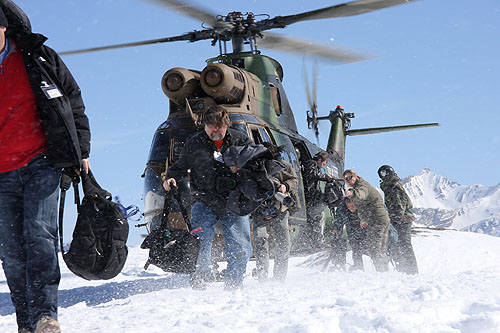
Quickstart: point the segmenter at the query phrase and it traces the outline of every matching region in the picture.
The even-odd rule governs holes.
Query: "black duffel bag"
[[[149,256],[144,268],[147,269],[150,264],[158,267],[167,272],[187,274],[194,273],[199,252],[200,246],[200,240],[195,234],[196,230],[192,230],[190,223],[186,205],[182,201],[179,193],[176,188],[166,193],[161,225],[158,229],[151,231],[141,244],[141,249],[149,249]],[[182,213],[185,223],[186,229],[172,230],[168,224],[168,218],[170,213]]]
[[[78,190],[78,176],[71,176],[64,172],[61,181],[61,199],[59,213],[59,230],[62,256],[68,268],[75,274],[87,280],[105,280],[113,278],[120,273],[124,266],[128,255],[128,250],[126,243],[129,232],[129,227],[127,219],[121,205],[112,201],[111,193],[101,188],[90,171],[87,175],[83,170],[81,176],[83,187],[84,197],[80,205]],[[63,246],[63,210],[66,191],[70,187],[72,180],[75,191],[75,200],[78,210],[78,216],[69,250],[65,254]]]

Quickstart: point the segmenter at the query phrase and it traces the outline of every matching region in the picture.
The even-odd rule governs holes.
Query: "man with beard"
[[[238,171],[236,166],[227,167],[224,163],[222,155],[229,146],[243,146],[253,144],[245,134],[229,128],[231,123],[226,109],[218,104],[210,107],[202,117],[204,130],[196,134],[187,141],[177,161],[168,169],[164,186],[166,190],[170,192],[171,186],[177,187],[176,181],[187,177],[189,169],[190,189],[194,202],[191,207],[191,224],[193,229],[202,228],[196,233],[200,238],[201,242],[196,271],[191,275],[191,286],[196,289],[204,289],[206,282],[213,281],[213,274],[211,268],[211,251],[215,226],[220,220],[225,243],[225,253],[227,260],[227,268],[225,274],[225,289],[232,289],[241,288],[247,264],[252,252],[249,220],[248,216],[238,216],[228,212],[226,205],[231,179],[232,173]]]

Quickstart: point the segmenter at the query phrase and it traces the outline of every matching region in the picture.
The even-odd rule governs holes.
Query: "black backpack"
[[[144,268],[147,269],[150,264],[158,267],[167,272],[186,274],[190,274],[195,272],[198,255],[200,247],[200,240],[195,234],[196,230],[192,230],[189,220],[188,213],[188,207],[184,204],[180,194],[174,187],[171,191],[166,193],[163,213],[160,227],[150,232],[141,245],[141,249],[149,249],[149,256]],[[182,213],[187,229],[171,230],[168,225],[168,217],[171,212]]]
[[[59,231],[62,256],[68,268],[75,274],[87,280],[105,280],[113,278],[122,271],[128,255],[128,249],[126,245],[129,231],[128,221],[121,205],[111,201],[112,197],[109,192],[101,188],[90,171],[87,175],[83,170],[81,176],[83,187],[84,197],[80,205],[78,190],[78,176],[71,176],[64,172],[61,179],[61,198],[59,212]],[[64,254],[63,241],[63,210],[66,191],[70,186],[72,181],[75,192],[75,200],[78,210],[78,216],[69,250]]]

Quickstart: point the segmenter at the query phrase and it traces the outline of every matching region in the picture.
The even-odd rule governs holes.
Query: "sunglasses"
[[[355,176],[351,175],[344,178],[345,181],[349,181]]]

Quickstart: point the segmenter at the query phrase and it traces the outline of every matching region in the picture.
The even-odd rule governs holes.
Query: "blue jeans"
[[[211,249],[214,236],[214,229],[216,224],[220,219],[222,226],[222,230],[225,242],[225,254],[227,261],[227,268],[225,274],[225,283],[226,287],[241,287],[246,270],[246,266],[252,252],[250,233],[250,226],[248,216],[217,216],[206,206],[199,202],[195,202],[191,208],[191,224],[193,229],[201,227],[202,229],[196,233],[201,239],[200,251],[197,262],[197,268],[195,274],[202,276],[207,276],[211,274]]]
[[[0,173],[0,257],[11,294],[11,298],[16,311],[17,322],[19,329],[25,328],[32,330],[36,322],[43,316],[50,316],[57,319],[57,298],[60,273],[57,252],[58,248],[57,243],[58,238],[57,209],[59,184],[61,174],[61,170],[53,167],[43,153],[33,159],[23,167],[12,171]]]

